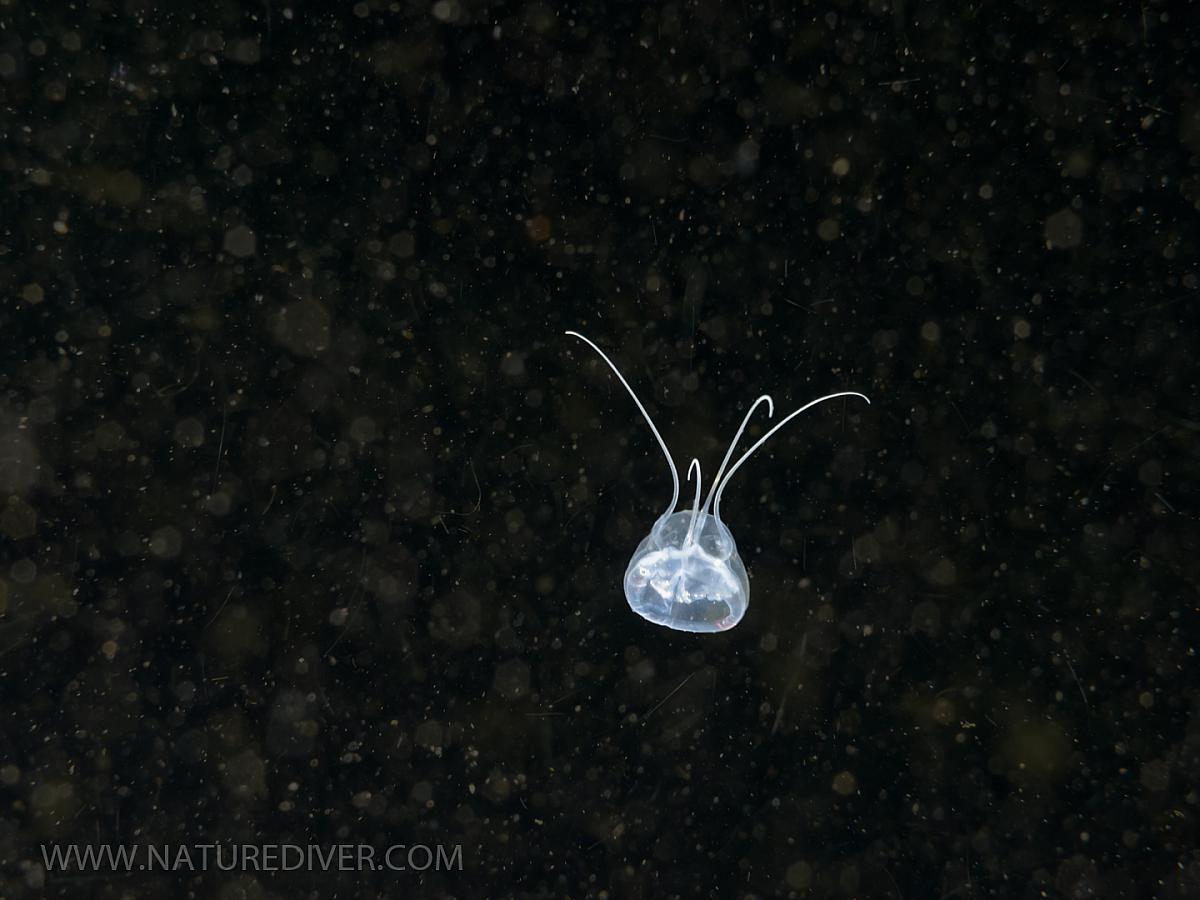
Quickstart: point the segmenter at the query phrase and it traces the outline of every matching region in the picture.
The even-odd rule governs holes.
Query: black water
[[[1196,369],[1200,107],[1197,23],[1177,4],[898,3],[593,5],[359,2],[333,12],[276,2],[37,4],[0,4],[0,711],[0,894],[6,897],[1185,897],[1199,892],[1200,693],[1196,676],[1200,427]],[[862,390],[873,405],[837,402],[805,414],[740,470],[721,507],[751,576],[750,612],[730,633],[694,636],[651,625],[630,612],[619,587],[629,556],[670,497],[669,471],[631,400],[569,327],[605,346],[643,398],[683,469],[693,455],[712,474],[749,403],[769,391],[780,415],[825,392]],[[47,847],[153,846],[189,850],[205,844],[461,848],[460,867],[266,871],[259,865],[47,871]]]

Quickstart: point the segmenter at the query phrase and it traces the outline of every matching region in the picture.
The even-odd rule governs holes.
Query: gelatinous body
[[[697,522],[695,539],[689,544],[685,539],[693,513],[679,512],[657,521],[635,551],[624,576],[624,589],[630,607],[644,618],[659,625],[690,632],[718,632],[732,629],[745,614],[749,599],[748,575],[728,528],[714,517],[706,514]]]
[[[735,447],[756,409],[765,403],[773,416],[773,400],[764,394],[752,404],[733,439],[714,480],[712,490],[701,508],[701,471],[699,461],[693,458],[688,470],[689,481],[695,472],[695,494],[691,510],[676,512],[680,489],[678,473],[668,447],[638,397],[609,357],[592,341],[573,330],[567,333],[584,341],[603,359],[629,393],[648,424],[668,461],[673,481],[673,492],[669,505],[634,552],[624,577],[624,590],[631,609],[649,621],[675,630],[705,633],[728,631],[743,618],[749,603],[749,578],[731,533],[719,517],[721,495],[731,476],[749,457],[789,421],[815,405],[834,398],[854,396],[870,402],[868,398],[858,392],[841,392],[821,397],[787,415],[750,447],[726,472]]]

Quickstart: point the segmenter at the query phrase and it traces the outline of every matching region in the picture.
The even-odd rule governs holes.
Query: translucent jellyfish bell
[[[648,621],[678,630],[694,632],[718,632],[733,628],[745,614],[749,601],[749,579],[729,529],[715,516],[699,512],[700,464],[694,458],[688,472],[696,472],[696,489],[693,510],[662,516],[635,550],[624,577],[624,588],[627,600],[632,609]]]
[[[820,397],[786,416],[749,448],[726,472],[735,447],[756,409],[765,402],[769,417],[773,415],[773,401],[765,394],[753,402],[727,451],[706,501],[701,508],[701,466],[694,457],[687,472],[690,481],[695,474],[694,498],[691,510],[675,512],[681,486],[671,454],[644,406],[615,365],[594,342],[574,331],[567,333],[584,341],[604,360],[633,399],[666,456],[673,480],[673,492],[669,505],[634,552],[624,577],[624,591],[631,609],[649,621],[675,630],[704,633],[728,631],[742,619],[749,605],[749,578],[733,537],[719,516],[721,495],[730,478],[747,459],[789,421],[815,405],[839,397],[854,396],[870,402],[868,398],[858,392],[840,392]]]

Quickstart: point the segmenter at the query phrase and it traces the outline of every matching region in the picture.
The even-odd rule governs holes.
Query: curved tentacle
[[[741,465],[757,450],[789,422],[802,413],[814,406],[829,400],[841,397],[853,396],[858,397],[870,404],[869,398],[858,392],[848,391],[827,395],[811,401],[788,415],[781,420],[749,448],[728,471],[723,480],[716,485],[714,495],[713,515],[719,520],[719,507],[721,495],[726,485]]]
[[[697,520],[700,510],[700,500],[702,476],[700,464],[698,458],[693,458],[687,473],[687,479],[691,480],[692,470],[696,471],[696,481],[694,501],[687,533],[682,546],[686,548],[692,544]]]
[[[645,419],[664,454],[669,465],[673,481],[673,493],[670,503],[663,516],[668,516],[673,513],[679,498],[680,488],[680,482],[677,471],[669,450],[665,442],[646,409],[624,377],[609,357],[592,341],[578,332],[568,330],[564,334],[579,338],[590,346],[603,360],[613,372],[632,398]]]
[[[773,399],[768,395],[764,394],[757,398],[747,412],[739,428],[735,434],[728,448],[727,452],[713,481],[713,486],[705,503],[702,511],[706,513],[713,500],[717,487],[720,483],[723,475],[737,444],[748,425],[749,420],[760,404],[766,402],[768,406],[768,418],[773,417]]]

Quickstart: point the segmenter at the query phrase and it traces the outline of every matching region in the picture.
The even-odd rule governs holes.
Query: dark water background
[[[0,714],[0,893],[5,897],[571,896],[576,897],[1186,897],[1200,891],[1200,697],[1196,676],[1200,420],[1195,363],[1200,136],[1198,27],[1184,5],[893,2],[630,4],[357,2],[329,9],[217,0],[180,13],[142,1],[75,4],[0,2]],[[831,404],[794,423],[739,473],[722,507],[752,577],[750,613],[727,635],[686,635],[649,625],[627,609],[619,584],[628,557],[670,495],[663,459],[629,399],[569,327],[605,346],[642,395],[682,466],[694,454],[712,473],[749,402],[769,390],[784,412],[830,390],[863,390],[874,405]],[[48,843],[461,844],[462,872],[47,874],[39,848]]]

